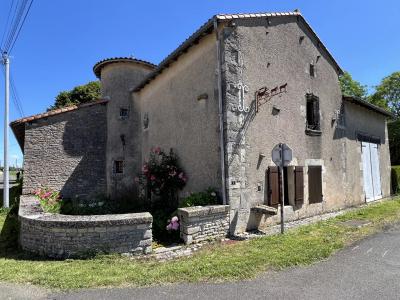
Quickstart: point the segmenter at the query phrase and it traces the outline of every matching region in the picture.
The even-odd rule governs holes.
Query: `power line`
[[[10,81],[11,91],[13,102],[21,118],[25,115],[22,106],[22,104],[19,97],[15,83],[12,76],[10,76]],[[3,74],[5,75],[5,71],[2,67]]]
[[[16,3],[12,19],[9,27],[8,28],[8,34],[5,36],[7,37],[3,46],[2,52],[6,52],[9,54],[13,48],[18,38],[24,24],[29,13],[31,7],[33,3],[33,0],[23,0]]]
[[[10,17],[12,10],[12,9],[14,5],[14,0],[12,0],[9,10],[6,23],[4,28],[6,29],[3,32],[2,38],[0,44],[0,49],[2,50],[1,47],[2,49],[1,45],[3,45],[3,41],[4,41],[5,34],[7,31],[7,30],[9,23]],[[4,51],[0,51],[2,52]]]
[[[18,38],[22,28],[28,15],[33,2],[33,0],[31,0],[30,4],[29,5],[25,15],[20,26],[15,38],[13,42],[10,47],[9,51],[7,52],[11,52]]]
[[[18,26],[19,21],[18,19],[22,14],[21,8],[19,4],[21,2],[18,0],[17,1],[14,11],[9,28],[8,33],[6,36],[5,44],[3,46],[3,51],[7,52],[8,47],[7,47],[11,40],[13,36],[13,33],[16,29],[17,24]],[[25,1],[27,0],[22,0]]]

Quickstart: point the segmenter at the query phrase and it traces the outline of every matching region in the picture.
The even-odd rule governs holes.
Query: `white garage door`
[[[378,145],[373,143],[363,142],[361,143],[362,149],[363,177],[364,185],[364,190],[367,202],[375,200],[382,198],[380,170]]]

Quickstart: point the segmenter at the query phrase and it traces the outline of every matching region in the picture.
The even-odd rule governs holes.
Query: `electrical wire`
[[[12,10],[12,9],[14,5],[14,0],[12,0],[9,10],[6,23],[4,28],[6,29],[3,32],[0,44],[0,48],[1,52],[3,52],[2,49],[3,42],[4,40],[5,34],[7,31],[7,30],[9,23]]]
[[[6,52],[9,53],[9,51],[11,44],[12,44],[18,30],[21,20],[22,17],[25,10],[25,6],[26,6],[28,0],[22,0],[22,2],[21,4],[16,11],[16,15],[15,21],[13,17],[13,22],[9,32],[8,37],[6,41],[5,47],[4,47]]]
[[[31,1],[25,14],[21,24],[19,28],[15,38],[8,51],[9,52],[11,52],[18,38],[22,28],[29,13],[31,7],[33,3],[33,0],[31,0]]]

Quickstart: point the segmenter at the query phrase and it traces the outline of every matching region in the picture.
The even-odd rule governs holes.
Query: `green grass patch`
[[[67,260],[61,261],[40,259],[31,257],[14,249],[11,253],[9,248],[0,248],[0,281],[5,281],[23,283],[30,283],[52,288],[63,289],[84,288],[106,286],[147,285],[177,282],[194,282],[211,280],[215,281],[247,279],[269,269],[279,269],[292,266],[307,265],[328,257],[336,251],[354,242],[380,230],[387,225],[400,221],[400,198],[395,200],[382,202],[349,212],[343,215],[329,220],[287,231],[284,235],[277,235],[229,244],[213,244],[203,249],[191,257],[165,262],[160,262],[153,260],[140,260],[131,259],[117,255],[106,255],[87,260]],[[13,241],[12,235],[16,233],[10,229],[15,226],[9,212],[3,210],[0,214],[0,225],[3,241]],[[357,228],[346,226],[341,222],[354,219],[369,220],[370,224],[361,228]],[[8,222],[12,222],[9,229],[5,230]]]

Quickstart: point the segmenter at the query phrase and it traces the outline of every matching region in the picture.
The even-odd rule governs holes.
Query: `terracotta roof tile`
[[[108,100],[103,99],[92,102],[83,104],[70,106],[57,109],[27,117],[22,118],[14,121],[10,123],[10,126],[14,126],[18,124],[24,123],[44,118],[51,116],[58,115],[67,112],[76,110],[85,107],[87,107],[99,104],[103,104],[108,102]]]

